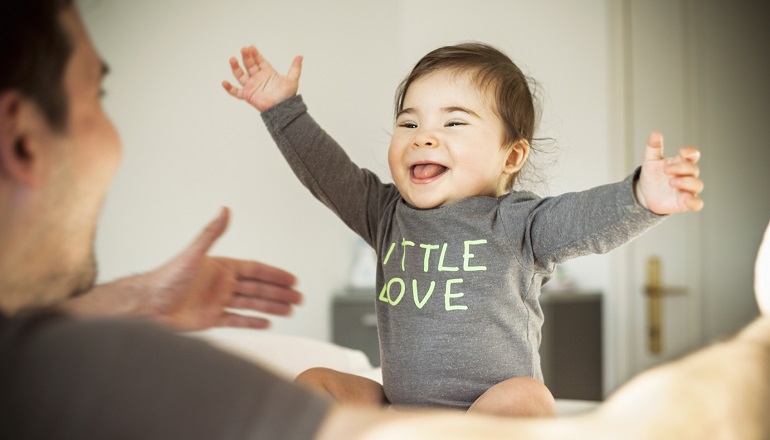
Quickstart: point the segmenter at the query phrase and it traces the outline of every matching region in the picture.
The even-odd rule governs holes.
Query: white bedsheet
[[[328,342],[313,339],[258,330],[221,328],[201,332],[189,333],[189,335],[203,339],[223,350],[264,366],[289,380],[293,380],[297,375],[308,368],[321,366],[354,374],[370,374],[374,369],[366,355],[361,351],[344,347]]]
[[[328,342],[295,336],[278,334],[273,332],[243,329],[227,329],[223,328],[191,333],[187,335],[205,340],[223,350],[265,367],[288,380],[292,380],[301,372],[312,367],[325,367],[353,374],[357,374],[381,382],[382,378],[380,369],[373,367],[365,354],[361,351],[344,347]],[[560,416],[578,414],[595,408],[598,402],[557,399],[557,410]]]

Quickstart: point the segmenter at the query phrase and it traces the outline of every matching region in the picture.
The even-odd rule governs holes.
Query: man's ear
[[[508,174],[514,174],[520,171],[528,157],[530,150],[530,145],[528,141],[524,139],[520,139],[513,144],[508,154],[505,165],[504,171]]]
[[[7,180],[14,181],[26,186],[36,186],[39,182],[39,177],[37,172],[38,152],[34,142],[33,130],[37,127],[47,126],[47,124],[41,125],[39,119],[44,117],[35,105],[28,99],[16,91],[5,91],[0,96],[0,176]]]

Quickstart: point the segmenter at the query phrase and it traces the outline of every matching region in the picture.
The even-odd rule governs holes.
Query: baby
[[[545,199],[524,191],[512,191],[513,183],[528,158],[535,128],[536,109],[524,74],[506,55],[488,45],[472,43],[438,48],[421,59],[397,90],[395,126],[387,158],[394,184],[383,184],[374,173],[354,165],[340,146],[314,122],[297,92],[302,60],[296,57],[286,76],[279,75],[254,47],[241,49],[244,71],[233,57],[229,63],[242,89],[223,81],[225,90],[257,108],[286,160],[308,189],[376,250],[378,257],[376,304],[384,384],[327,369],[312,369],[297,377],[297,381],[327,392],[342,402],[454,408],[513,416],[554,415],[554,399],[543,384],[538,351],[543,314],[538,300],[541,288],[560,262],[586,254],[606,252],[630,240],[662,220],[662,215],[702,208],[697,148],[683,148],[675,158],[664,159],[660,133],[650,135],[643,165],[622,182]]]

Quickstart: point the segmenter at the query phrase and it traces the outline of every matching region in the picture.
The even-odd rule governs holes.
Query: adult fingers
[[[248,280],[239,279],[235,288],[236,293],[245,296],[256,297],[293,304],[298,304],[302,302],[304,296],[299,292],[290,288],[260,281]]]
[[[230,258],[226,257],[216,257],[221,263],[226,264],[234,268],[237,278],[243,280],[253,280],[262,281],[281,286],[291,287],[295,285],[297,281],[296,276],[289,272],[280,268],[256,261]]]
[[[251,316],[246,316],[230,312],[226,312],[221,315],[217,326],[241,328],[260,329],[265,329],[270,327],[270,321],[264,318]]]
[[[223,207],[217,217],[213,220],[205,227],[188,247],[185,251],[194,254],[205,255],[216,241],[225,231],[229,222],[229,208]]]
[[[258,298],[237,295],[232,297],[227,306],[228,308],[255,311],[280,316],[287,316],[291,314],[293,310],[293,306],[287,303]]]

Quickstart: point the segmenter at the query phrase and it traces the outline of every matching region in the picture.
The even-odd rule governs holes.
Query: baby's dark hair
[[[411,84],[423,77],[435,72],[448,70],[458,73],[468,73],[481,90],[491,89],[495,100],[494,110],[504,126],[503,139],[503,146],[509,146],[520,140],[524,140],[531,145],[533,140],[537,117],[533,97],[529,87],[527,78],[513,61],[498,49],[484,43],[464,43],[459,45],[446,46],[433,50],[422,58],[397,88],[395,102],[395,115],[403,110],[404,98]],[[511,191],[516,176],[513,176],[507,184],[507,189]]]

